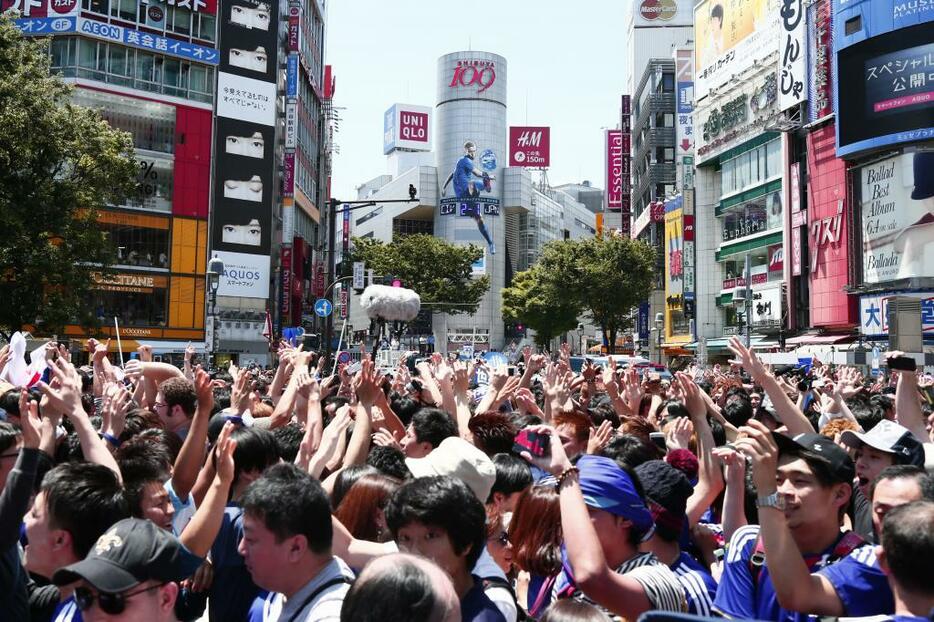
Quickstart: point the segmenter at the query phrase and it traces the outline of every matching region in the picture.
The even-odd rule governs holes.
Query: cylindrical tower
[[[475,334],[474,349],[501,349],[503,340],[500,291],[504,285],[506,259],[504,215],[501,211],[503,170],[507,164],[506,133],[506,86],[507,70],[505,57],[487,52],[463,51],[444,55],[438,61],[435,148],[439,183],[444,192],[435,219],[435,235],[455,244],[475,244],[485,249],[484,262],[475,266],[475,274],[488,274],[492,285],[474,316],[435,316],[434,331],[438,346],[446,342],[448,351],[460,349],[469,334]]]

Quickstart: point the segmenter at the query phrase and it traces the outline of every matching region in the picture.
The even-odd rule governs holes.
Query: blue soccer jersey
[[[728,617],[767,620],[778,622],[817,622],[818,616],[786,610],[780,607],[769,574],[768,561],[759,571],[755,586],[750,559],[755,550],[760,526],[752,525],[738,529],[731,539],[713,609]],[[848,617],[879,615],[894,613],[894,600],[885,576],[879,568],[871,545],[861,545],[837,562],[828,563],[833,547],[819,556],[807,558],[810,570],[826,577],[834,588],[845,609],[844,615]]]
[[[469,183],[473,177],[474,163],[472,159],[465,155],[458,160],[455,169],[453,179],[453,185],[455,193],[458,198],[464,198],[469,196]]]

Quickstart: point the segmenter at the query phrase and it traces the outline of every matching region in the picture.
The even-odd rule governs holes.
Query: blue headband
[[[648,539],[654,531],[654,521],[644,501],[639,495],[629,475],[611,459],[599,456],[583,455],[576,464],[580,470],[580,485],[586,505],[606,511],[631,521],[635,529],[643,533],[643,540]]]

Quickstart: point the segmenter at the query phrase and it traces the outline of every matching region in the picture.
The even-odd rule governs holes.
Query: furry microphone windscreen
[[[415,319],[420,309],[420,297],[416,292],[410,289],[380,285],[369,285],[363,292],[361,296],[361,304],[371,320],[399,321],[408,322]]]

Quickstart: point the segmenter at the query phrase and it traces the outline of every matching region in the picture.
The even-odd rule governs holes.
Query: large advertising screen
[[[900,155],[860,168],[860,197],[863,252],[863,281],[868,285],[930,274],[934,261],[934,152],[917,152]]]
[[[931,37],[931,24],[928,23],[888,33],[842,49],[838,55],[838,85],[847,84],[846,90],[837,100],[838,130],[837,154],[842,157],[862,151],[902,143],[934,138],[934,42]]]
[[[274,154],[275,148],[278,10],[276,4],[262,0],[233,0],[222,4],[219,32],[220,62],[217,85],[214,172],[214,203],[212,217],[212,253],[217,256],[221,254],[232,260],[239,277],[222,279],[218,294],[263,298],[268,295],[268,283],[258,283],[264,277],[268,282],[272,232],[272,207],[275,196]]]
[[[776,51],[776,42],[779,38],[780,0],[703,0],[694,8],[695,60],[695,95],[698,100],[705,97],[710,90],[724,85],[735,75],[763,61]]]

